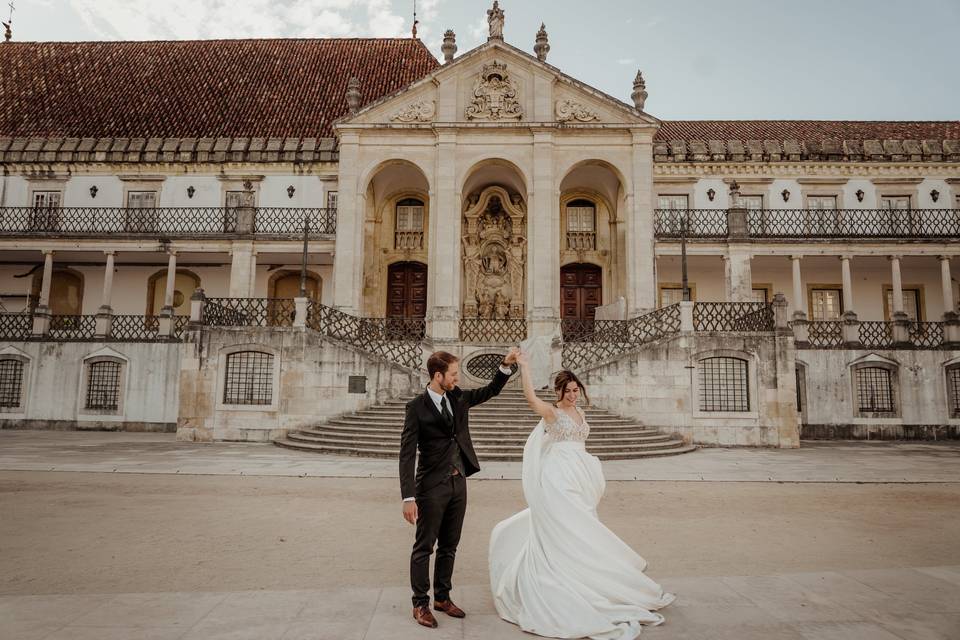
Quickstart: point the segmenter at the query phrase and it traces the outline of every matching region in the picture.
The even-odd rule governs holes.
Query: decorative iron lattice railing
[[[240,209],[232,207],[168,207],[146,208],[72,207],[0,207],[0,236],[25,235],[97,236],[108,234],[175,237],[182,236],[186,237],[232,235],[247,235],[251,231],[256,235],[279,236],[302,236],[305,220],[309,220],[309,236],[314,237],[334,235],[336,231],[337,210],[333,208],[297,208],[263,207],[253,209],[253,228],[241,228],[239,216]]]
[[[694,304],[693,311],[693,322],[695,331],[731,331],[738,332],[761,331],[774,331],[774,314],[772,304],[757,302],[699,302]]]
[[[895,209],[885,210],[863,209],[824,209],[820,210],[798,209],[762,209],[748,211],[748,233],[754,237],[847,238],[877,237],[882,238],[941,238],[960,237],[960,209]]]
[[[255,219],[254,228],[256,234],[279,235],[302,235],[308,222],[309,236],[335,235],[336,231],[337,212],[336,208],[296,208],[260,207],[255,210]]]
[[[32,330],[32,316],[28,313],[0,313],[0,339],[15,340],[25,339],[30,337]]]
[[[469,343],[516,344],[527,338],[527,327],[525,319],[497,319],[475,318],[465,318],[460,320],[459,331],[461,341]]]
[[[859,340],[864,348],[878,348],[889,347],[893,345],[892,323],[883,321],[861,321],[859,324]]]
[[[201,317],[203,324],[213,326],[292,326],[295,313],[295,304],[293,299],[253,298],[205,298]]]
[[[310,301],[308,309],[307,326],[325,335],[336,339],[359,349],[403,366],[419,369],[422,365],[422,357],[421,342],[425,332],[425,323],[424,319],[404,318],[366,318],[353,316],[327,306]]]
[[[174,316],[172,335],[168,336],[159,334],[160,322],[160,317],[153,315],[114,315],[112,320],[111,333],[108,340],[130,342],[181,340],[186,325],[189,321],[189,316]]]
[[[50,318],[49,332],[44,339],[51,341],[90,341],[95,338],[96,330],[96,315],[55,315]]]
[[[655,233],[657,237],[666,238],[680,238],[684,227],[684,221],[686,224],[686,238],[703,238],[726,237],[728,233],[727,213],[726,209],[655,209]]]
[[[910,324],[909,333],[909,338],[910,342],[914,347],[921,348],[935,349],[943,346],[944,342],[944,322],[914,322]]]
[[[674,304],[630,320],[600,320],[582,322],[566,320],[561,323],[564,339],[562,356],[563,366],[570,368],[577,368],[606,360],[662,337],[676,333],[680,330],[680,304]]]
[[[813,348],[836,348],[844,346],[842,327],[843,327],[843,321],[815,321],[808,324],[808,344]]]

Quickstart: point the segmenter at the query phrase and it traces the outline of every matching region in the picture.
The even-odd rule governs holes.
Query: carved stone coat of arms
[[[523,115],[523,109],[517,98],[517,88],[509,76],[505,64],[495,61],[484,66],[474,86],[473,96],[465,110],[467,120],[488,120],[521,119]]]

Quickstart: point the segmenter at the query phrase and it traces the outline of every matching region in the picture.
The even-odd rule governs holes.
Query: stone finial
[[[451,29],[449,29],[444,32],[443,42],[441,46],[441,50],[444,56],[444,62],[449,63],[453,61],[456,52],[458,48],[456,44],[456,39],[455,32]]]
[[[541,26],[536,35],[534,51],[538,59],[542,62],[546,62],[547,55],[550,49],[550,46],[548,42],[548,35],[545,29],[545,24],[541,22]]]
[[[503,28],[505,20],[504,11],[499,8],[498,0],[494,0],[492,8],[487,11],[489,30],[488,40],[493,39],[503,40]]]
[[[10,42],[12,39],[12,35],[11,22],[2,22],[3,27],[4,25],[5,32],[4,34],[5,42]]]
[[[348,82],[346,93],[346,100],[350,113],[356,113],[359,108],[361,99],[360,86],[360,81],[358,77],[352,76]]]
[[[646,85],[642,75],[642,71],[638,71],[633,83],[633,92],[630,94],[635,106],[639,110],[643,110],[648,94],[646,90]]]
[[[734,180],[730,182],[729,186],[730,208],[735,208],[740,206],[740,185]]]

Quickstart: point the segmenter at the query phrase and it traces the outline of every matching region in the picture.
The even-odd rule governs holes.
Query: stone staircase
[[[398,458],[400,440],[407,397],[388,401],[364,410],[330,419],[322,424],[292,432],[274,441],[277,446],[322,453],[388,458]],[[480,462],[494,460],[521,460],[523,445],[539,418],[528,406],[520,391],[505,389],[499,396],[470,410],[470,432]],[[585,410],[591,430],[586,446],[589,451],[603,460],[632,459],[680,454],[695,450],[696,446],[684,444],[680,438],[662,433],[630,419],[620,417],[598,408],[592,407]],[[539,396],[550,402],[556,397],[544,390]]]

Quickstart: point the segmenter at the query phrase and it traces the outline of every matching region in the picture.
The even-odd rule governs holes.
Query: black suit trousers
[[[434,600],[444,601],[449,599],[456,552],[461,535],[467,500],[466,478],[462,475],[452,475],[417,497],[418,517],[416,524],[416,535],[411,557],[410,572],[413,595],[412,600],[414,607],[428,605],[430,588],[429,561],[436,544],[433,585]]]

